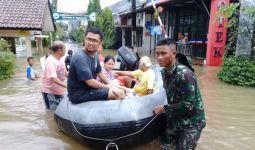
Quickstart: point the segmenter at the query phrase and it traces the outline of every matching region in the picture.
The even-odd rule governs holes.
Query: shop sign
[[[221,31],[217,31],[215,32],[216,36],[215,42],[218,43],[222,43],[223,41],[223,30]],[[215,46],[214,49],[213,57],[220,57],[222,56],[221,52],[223,51],[223,49],[222,51],[223,47]],[[217,18],[218,24],[218,29],[222,29],[224,26],[225,21],[225,17],[221,16],[221,18],[220,16],[218,20]],[[218,6],[218,11],[222,6],[223,8],[226,4],[226,1],[224,0],[220,0],[218,3],[217,8]]]
[[[151,36],[152,35],[162,35],[162,27],[160,26],[152,26],[150,29]]]
[[[31,33],[27,30],[17,30],[17,35],[22,36],[20,37],[24,36],[22,37],[29,36],[29,33]]]

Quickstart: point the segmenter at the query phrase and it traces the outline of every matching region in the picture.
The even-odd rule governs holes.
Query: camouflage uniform
[[[161,139],[161,146],[162,150],[168,150],[172,149],[183,150],[190,150],[195,149],[198,140],[200,136],[202,130],[205,126],[205,117],[201,95],[197,85],[195,76],[193,72],[185,66],[176,63],[171,69],[163,69],[161,73],[162,73],[162,77],[164,82],[164,87],[167,93],[168,105],[164,106],[165,113],[167,117],[167,122],[166,129]]]

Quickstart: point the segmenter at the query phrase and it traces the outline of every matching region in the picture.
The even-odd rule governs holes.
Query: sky
[[[89,0],[58,0],[58,11],[63,12],[63,11],[66,12],[77,13],[86,12],[87,6],[89,2]],[[101,6],[102,8],[106,8],[104,7],[109,6],[121,0],[100,0]]]

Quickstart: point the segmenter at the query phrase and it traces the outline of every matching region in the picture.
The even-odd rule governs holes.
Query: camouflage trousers
[[[198,139],[199,140],[203,127],[204,129],[205,124],[204,123],[196,126],[190,126],[184,127],[181,129],[173,128],[171,129],[167,128],[161,138],[161,146],[160,144],[161,150],[195,150],[197,143]]]

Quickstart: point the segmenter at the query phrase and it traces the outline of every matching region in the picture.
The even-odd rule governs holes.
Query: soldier
[[[166,91],[167,96],[168,104],[155,107],[154,112],[158,115],[164,112],[167,117],[167,122],[166,129],[164,133],[161,138],[161,149],[164,150],[176,149],[177,150],[194,150],[200,137],[202,130],[205,126],[205,115],[203,107],[202,99],[197,84],[196,78],[193,72],[187,67],[181,64],[176,61],[176,45],[175,41],[169,38],[161,39],[157,44],[156,49],[156,57],[158,62],[160,66],[165,68],[161,71],[164,84],[164,88]]]

